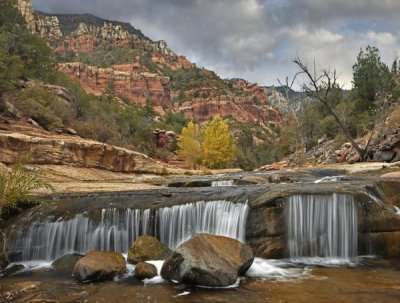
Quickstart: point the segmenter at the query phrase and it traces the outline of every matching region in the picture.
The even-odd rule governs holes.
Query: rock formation
[[[120,276],[124,274],[126,270],[126,266],[124,257],[121,254],[113,252],[108,252],[92,251],[88,253],[76,263],[72,274],[76,280],[80,282],[89,281],[95,281],[110,280],[117,276]]]
[[[167,45],[165,41],[153,41],[146,37],[138,30],[128,24],[106,20],[90,15],[51,15],[40,13],[34,13],[30,0],[19,0],[18,7],[26,19],[31,31],[45,37],[59,54],[86,54],[99,50],[124,48],[136,52],[136,57],[123,58],[121,64],[102,66],[92,66],[78,62],[60,63],[59,70],[71,77],[78,80],[86,91],[98,95],[104,94],[110,84],[114,85],[116,94],[135,104],[150,105],[162,116],[167,110],[184,113],[187,118],[204,122],[216,116],[229,117],[242,121],[248,121],[260,123],[264,128],[268,128],[270,123],[281,123],[280,113],[269,104],[267,94],[261,86],[238,79],[229,81],[220,79],[211,71],[201,70],[202,81],[198,81],[190,74],[197,75],[199,70],[195,65],[182,56],[177,56]],[[188,77],[182,79],[196,83],[195,87],[187,88],[185,83],[170,83],[176,81],[174,73],[181,70],[187,70]],[[174,102],[183,94],[184,98],[183,102]]]
[[[34,11],[30,0],[18,0],[17,4],[19,10],[26,20],[28,29],[34,34],[37,34],[51,41],[60,39],[63,35],[60,29],[59,19],[55,16],[37,16]]]
[[[164,260],[171,252],[171,250],[157,239],[151,236],[143,235],[138,238],[132,245],[129,250],[127,259],[129,263],[135,264],[140,262],[154,260]]]
[[[151,173],[160,174],[165,170],[164,166],[145,155],[134,151],[109,145],[95,141],[83,139],[77,136],[53,135],[44,132],[42,133],[25,134],[5,131],[0,131],[0,162],[7,164],[13,164],[22,159],[26,159],[27,164],[33,164],[42,165],[46,164],[65,165],[88,168],[98,168],[116,172],[137,173]]]
[[[162,268],[161,273],[162,277],[168,279],[188,284],[213,287],[225,287],[234,284],[240,275],[244,275],[251,265],[255,256],[249,247],[234,239],[221,236],[216,236],[205,234],[196,234],[177,248],[174,252],[165,262]]]
[[[146,279],[150,279],[156,276],[157,276],[157,269],[154,265],[144,262],[140,262],[135,266],[135,270],[134,275],[137,279],[142,280]]]
[[[115,65],[108,68],[100,68],[75,62],[76,63],[67,63],[59,65],[59,70],[72,77],[77,78],[85,90],[96,95],[103,95],[112,83],[116,94],[130,101],[135,104],[145,105],[151,102],[151,105],[157,112],[162,113],[173,108],[170,99],[169,84],[169,78],[146,72],[142,72],[140,67],[136,64]]]

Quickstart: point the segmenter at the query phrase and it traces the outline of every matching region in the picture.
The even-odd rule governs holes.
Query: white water
[[[170,208],[163,208],[159,210],[159,228],[160,232],[159,236],[161,243],[167,243],[169,247],[174,248],[191,237],[195,233],[205,233],[226,236],[245,242],[246,223],[248,211],[248,204],[235,204],[225,201],[215,201],[206,203],[202,202],[177,206]]]
[[[395,206],[393,206],[395,210],[397,216],[398,214],[400,217],[400,208]]]
[[[225,187],[234,186],[234,180],[221,180],[219,181],[212,181],[211,186],[214,187]]]
[[[248,209],[248,204],[235,204],[228,201],[214,201],[210,202],[200,202],[160,209],[155,211],[145,210],[111,208],[102,210],[100,220],[85,214],[79,214],[68,220],[59,219],[55,222],[46,219],[32,224],[27,231],[14,227],[10,237],[10,252],[21,252],[21,256],[17,259],[22,261],[41,260],[50,261],[72,252],[84,254],[91,250],[115,251],[125,253],[133,242],[139,235],[148,234],[156,236],[164,243],[173,249],[182,242],[189,238],[192,234],[201,232],[231,237],[244,242]]]
[[[357,210],[355,201],[351,195],[339,194],[331,194],[329,195],[297,195],[290,197],[286,207],[287,250],[291,261],[294,262],[304,263],[351,264],[353,259],[357,257]]]
[[[322,183],[335,182],[339,181],[343,179],[343,176],[328,176],[324,177],[320,179],[314,181],[314,183]]]

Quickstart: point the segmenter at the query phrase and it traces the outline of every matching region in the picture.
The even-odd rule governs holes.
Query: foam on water
[[[319,184],[317,183],[322,183],[335,182],[339,181],[343,179],[343,176],[328,176],[324,177],[320,179],[314,181],[314,183]]]
[[[246,276],[254,278],[260,278],[276,280],[288,280],[302,278],[307,275],[308,271],[302,268],[293,267],[292,264],[283,260],[268,260],[260,258],[255,258],[253,263],[247,272]]]

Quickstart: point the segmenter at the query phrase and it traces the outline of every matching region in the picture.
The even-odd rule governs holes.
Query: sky
[[[316,62],[317,69],[329,68],[337,70],[341,84],[346,88],[351,88],[352,67],[361,48],[371,45],[380,48],[382,60],[390,65],[400,47],[400,42],[397,35],[400,25],[398,14],[400,10],[400,0],[112,0],[33,0],[34,9],[50,13],[89,13],[108,19],[129,22],[153,40],[165,40],[173,51],[179,55],[184,55],[198,66],[216,71],[222,78],[241,78],[264,85],[279,85],[277,80],[293,76],[297,70],[293,60],[298,55],[306,63]],[[301,87],[298,82],[295,87]]]

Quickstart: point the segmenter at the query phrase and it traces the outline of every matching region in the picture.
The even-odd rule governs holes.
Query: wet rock
[[[361,235],[359,236],[366,238],[369,243],[372,254],[380,256],[389,257],[400,257],[400,232],[380,232],[378,233],[373,233]]]
[[[248,243],[253,250],[256,257],[267,259],[279,259],[285,257],[285,250],[286,246],[283,235],[280,237],[274,237],[256,238],[248,239]]]
[[[136,265],[135,269],[134,276],[140,280],[149,279],[153,278],[153,277],[157,276],[157,268],[152,264],[151,264],[144,262],[140,262]]]
[[[136,264],[143,261],[156,260],[163,260],[172,252],[167,246],[162,243],[157,239],[151,236],[144,235],[141,236],[133,243],[128,252],[128,256],[127,260],[129,263]]]
[[[189,284],[214,287],[222,287],[231,285],[237,281],[238,276],[245,274],[251,265],[254,259],[253,253],[249,246],[245,245],[234,239],[226,237],[206,234],[196,234],[177,248],[174,252],[165,262],[162,268],[161,274],[163,278]]]
[[[0,276],[4,276],[6,277],[11,276],[19,272],[25,268],[23,265],[19,264],[15,265],[14,265],[9,268],[4,269],[1,273]]]
[[[52,263],[52,266],[55,271],[65,273],[72,273],[73,270],[77,262],[82,258],[83,258],[83,255],[77,254],[68,254],[61,257]]]
[[[112,279],[117,276],[120,276],[125,273],[126,269],[126,265],[124,257],[119,253],[111,252],[91,251],[78,261],[75,265],[73,271],[73,275],[77,281],[81,282],[86,281],[97,281],[108,280]]]
[[[9,263],[7,258],[5,254],[0,253],[0,270],[5,268],[7,267]]]

